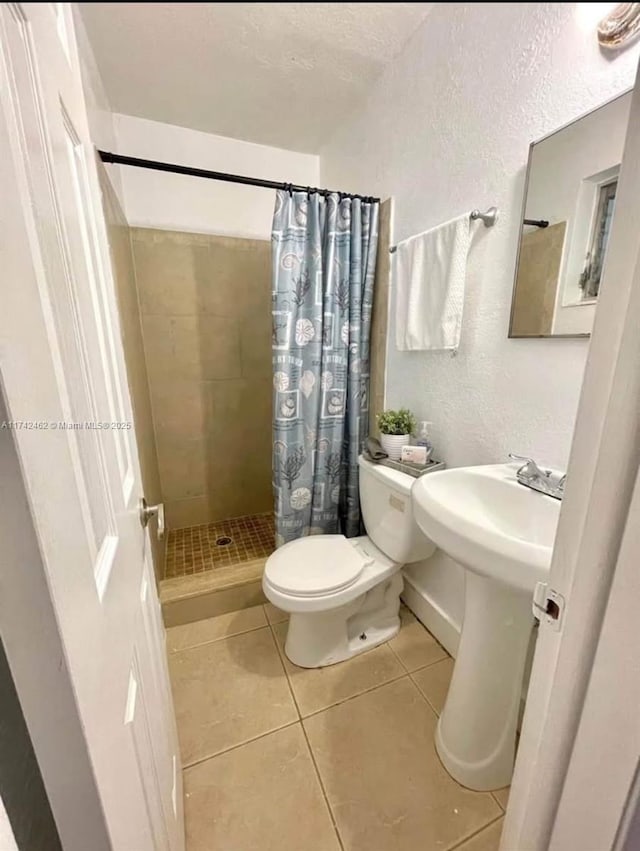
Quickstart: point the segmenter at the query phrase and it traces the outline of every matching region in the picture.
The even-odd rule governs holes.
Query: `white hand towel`
[[[395,255],[396,309],[396,342],[398,350],[455,350],[459,345],[463,308],[467,258],[470,241],[470,225],[469,212],[446,223],[398,244]]]

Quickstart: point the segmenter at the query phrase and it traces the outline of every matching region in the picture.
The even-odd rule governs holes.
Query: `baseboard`
[[[401,598],[408,607],[452,657],[456,658],[460,637],[460,630],[444,610],[426,596],[424,592],[416,586],[410,576],[404,574],[404,588]]]

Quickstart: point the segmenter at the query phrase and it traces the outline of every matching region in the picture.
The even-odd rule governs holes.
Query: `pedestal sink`
[[[484,791],[501,788],[510,784],[515,754],[516,729],[527,650],[533,624],[532,603],[534,586],[548,575],[561,502],[517,483],[513,464],[450,469],[418,478],[412,490],[415,517],[421,529],[437,546],[465,568],[465,604],[462,634],[448,697],[436,731],[436,749],[449,774],[469,789]]]

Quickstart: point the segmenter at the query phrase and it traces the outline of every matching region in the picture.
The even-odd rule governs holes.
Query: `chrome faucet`
[[[561,475],[547,469],[541,469],[533,459],[527,457],[509,453],[509,458],[518,461],[524,462],[522,466],[516,471],[516,478],[518,483],[552,497],[560,500],[563,498],[566,475]]]

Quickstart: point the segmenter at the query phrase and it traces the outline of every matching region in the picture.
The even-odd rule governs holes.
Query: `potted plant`
[[[403,408],[398,410],[388,410],[378,414],[376,418],[381,435],[381,446],[392,460],[400,460],[402,446],[409,444],[411,434],[415,427],[415,419],[413,415],[408,409]]]

